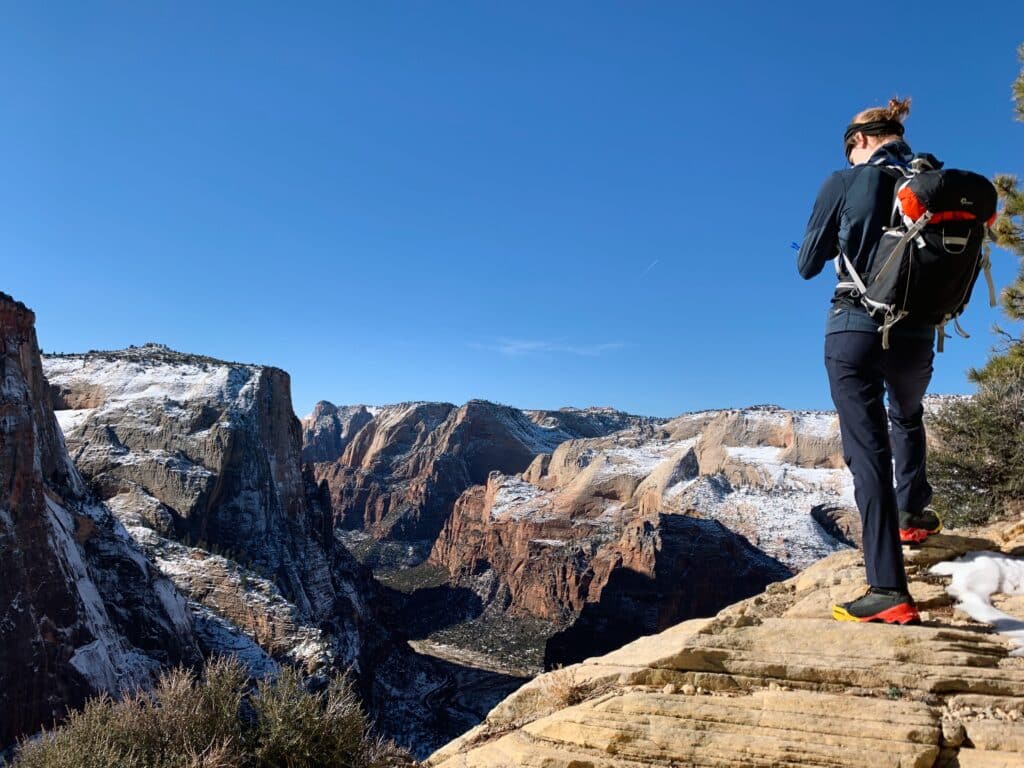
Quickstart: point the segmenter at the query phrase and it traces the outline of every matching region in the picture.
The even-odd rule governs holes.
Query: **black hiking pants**
[[[922,400],[931,378],[934,353],[931,339],[900,338],[892,335],[889,350],[883,350],[879,332],[842,331],[825,335],[825,358],[832,398],[838,413],[845,461],[853,475],[855,495],[863,526],[863,546],[868,582],[871,586],[906,590],[907,584],[899,538],[898,510],[918,513],[931,502],[932,490],[926,479],[926,450]],[[883,400],[886,390],[888,394],[888,418]]]

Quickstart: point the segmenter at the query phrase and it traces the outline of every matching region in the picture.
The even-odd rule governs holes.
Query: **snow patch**
[[[495,492],[493,503],[490,508],[490,519],[495,520],[538,520],[546,519],[544,511],[552,512],[550,498],[544,498],[550,494],[517,476],[502,478]],[[550,519],[557,519],[557,515],[551,514]]]
[[[662,462],[676,455],[682,446],[683,451],[688,450],[689,445],[681,446],[679,442],[661,441],[645,443],[637,446],[626,446],[618,445],[602,450],[600,454],[604,461],[599,471],[601,475],[619,475],[628,474],[633,476],[646,477]]]
[[[1003,554],[989,551],[969,552],[958,560],[938,563],[930,568],[932,574],[952,576],[947,592],[958,600],[958,607],[977,621],[991,625],[1001,634],[1010,639],[1016,647],[1009,655],[1024,656],[1024,620],[1010,615],[994,607],[991,601],[992,594],[1024,595],[1024,559],[1013,558]]]
[[[276,677],[279,670],[279,664],[251,638],[233,624],[197,602],[190,602],[189,607],[192,616],[196,634],[205,650],[211,655],[229,655],[238,659],[246,668],[251,677],[260,679]]]
[[[66,435],[73,431],[86,421],[89,415],[93,413],[95,409],[74,409],[58,410],[54,412],[61,430]]]
[[[838,435],[838,418],[835,412],[824,411],[820,412],[800,412],[794,415],[794,430],[799,434],[820,438],[831,438]]]
[[[728,528],[748,539],[750,543],[794,570],[801,570],[816,561],[845,547],[825,531],[810,515],[810,510],[817,504],[838,504],[840,494],[821,488],[796,489],[743,487],[734,488],[722,476],[704,476],[688,483],[686,488],[673,495],[673,508],[692,512],[703,518],[716,520]]]
[[[105,605],[89,573],[73,534],[74,523],[70,513],[47,496],[46,500],[47,520],[50,531],[51,548],[59,554],[59,561],[66,570],[65,577],[77,592],[84,625],[93,640],[79,647],[69,661],[96,690],[114,693],[123,688],[141,687],[150,681],[158,663],[154,660],[129,651],[124,641],[113,627]]]

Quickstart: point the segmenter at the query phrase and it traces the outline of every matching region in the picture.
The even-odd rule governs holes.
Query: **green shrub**
[[[978,393],[971,399],[955,402],[941,409],[932,420],[939,445],[930,458],[929,476],[937,494],[933,503],[950,526],[977,525],[1004,517],[1015,503],[1024,500],[1024,364],[1001,368],[999,374],[987,377],[979,385]]]
[[[347,676],[337,678],[324,693],[308,693],[298,672],[284,668],[277,680],[258,683],[255,693],[250,693],[246,672],[238,660],[224,656],[208,665],[202,680],[191,670],[177,669],[163,674],[152,691],[135,693],[116,703],[106,695],[90,700],[81,711],[73,713],[62,726],[45,732],[36,740],[22,742],[13,768],[299,768],[378,768],[416,764],[406,752],[374,735]]]
[[[994,351],[984,366],[970,371],[970,377],[978,386],[977,395],[970,400],[959,402],[942,409],[933,421],[939,444],[931,456],[929,474],[936,491],[935,505],[951,525],[980,524],[1018,512],[1024,505],[1024,337],[1018,337],[996,328],[1006,342],[1003,349]],[[1003,206],[993,227],[997,245],[1024,258],[1024,193],[1015,176],[1004,174],[993,179]],[[1002,308],[1009,320],[1019,322],[1024,320],[1024,263],[1023,259],[1016,279],[1002,290]],[[1012,86],[1017,120],[1024,121],[1024,48],[1023,44],[1018,51],[1022,69]]]

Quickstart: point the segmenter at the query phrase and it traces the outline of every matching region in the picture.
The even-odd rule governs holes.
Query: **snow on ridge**
[[[205,647],[215,655],[229,655],[242,662],[250,677],[257,679],[275,678],[280,670],[280,665],[248,635],[236,626],[205,606],[194,601],[189,601],[188,606],[192,616],[195,633]]]
[[[801,411],[794,414],[794,430],[799,433],[822,438],[829,438],[838,436],[838,415],[832,411]]]
[[[384,405],[372,405],[360,403],[356,404],[335,405],[327,401],[319,401],[328,403],[338,415],[345,416],[356,413],[361,409],[365,409],[371,416],[376,417],[383,411],[392,406]],[[303,423],[313,422],[315,413],[316,405],[307,415],[303,416],[296,415]],[[317,405],[321,404],[318,401]]]
[[[522,411],[503,406],[497,406],[493,414],[496,420],[502,424],[508,432],[531,451],[536,454],[552,452],[560,444],[572,437],[563,431],[540,426],[534,422]]]
[[[651,441],[642,443],[636,446],[627,446],[617,445],[599,450],[597,456],[605,459],[599,471],[603,475],[629,474],[645,477],[664,461],[676,456],[680,450],[684,451],[689,449],[695,441]]]
[[[337,654],[329,635],[318,627],[302,619],[295,604],[288,600],[274,582],[263,575],[228,558],[197,547],[188,546],[164,537],[145,525],[129,524],[126,528],[138,544],[143,547],[162,574],[169,578],[182,593],[189,596],[195,588],[200,594],[215,584],[218,591],[228,589],[251,615],[267,615],[269,623],[288,628],[287,635],[277,638],[275,653],[297,664],[330,667],[337,661]],[[239,626],[234,633],[228,624],[215,622],[193,606],[193,617],[201,620],[199,629],[207,634],[204,639],[225,643],[229,646],[249,646],[240,635],[246,635],[255,645],[255,640],[249,632]],[[265,665],[257,651],[250,648],[248,661],[259,667]]]
[[[825,491],[834,492],[842,496],[846,494],[848,485],[852,486],[852,480],[844,469],[838,469],[814,467],[803,467],[783,461],[779,458],[783,449],[771,446],[723,446],[728,457],[755,468],[769,487],[763,490],[804,491]]]
[[[775,464],[779,463],[778,456],[783,449],[775,446],[722,446],[730,457],[739,459],[747,463],[768,464]]]
[[[162,362],[145,363],[136,361],[77,358],[51,358],[44,359],[44,370],[48,380],[59,385],[79,385],[86,389],[102,389],[105,410],[113,405],[141,399],[158,399],[178,401],[234,399],[240,384],[244,385],[239,374],[232,371],[245,371],[247,380],[260,370],[257,366],[203,366],[194,363]]]
[[[501,478],[495,492],[494,499],[489,511],[491,520],[529,520],[539,522],[558,519],[559,515],[555,514],[549,492],[543,490],[517,476],[506,476]]]
[[[719,476],[703,476],[690,484],[678,497],[681,501],[676,507],[682,509],[690,508],[703,518],[716,520],[729,529],[747,538],[752,544],[792,569],[801,570],[821,558],[846,547],[826,533],[809,513],[816,504],[839,502],[839,494],[825,490],[762,489],[744,486],[733,488]]]

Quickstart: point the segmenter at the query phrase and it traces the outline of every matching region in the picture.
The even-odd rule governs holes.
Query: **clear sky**
[[[822,361],[824,315],[834,277],[800,280],[790,243],[800,239],[817,189],[828,173],[842,166],[841,135],[853,113],[897,95],[914,97],[907,135],[913,147],[979,173],[1024,172],[1024,124],[1013,122],[1010,92],[1024,30],[1021,0],[871,4],[804,2],[374,2],[3,3],[0,10],[0,141],[0,288],[36,310],[39,341],[46,351],[106,349],[157,341],[181,350],[282,367],[291,373],[296,412],[305,415],[319,398],[343,403],[484,398],[524,407],[610,405],[637,413],[671,415],[693,409],[767,403],[810,408],[831,408]],[[996,319],[980,287],[963,321],[974,338],[951,341],[937,363],[932,392],[970,392],[963,370],[984,361]],[[1001,251],[993,254],[998,285],[1015,275],[1016,260]]]

